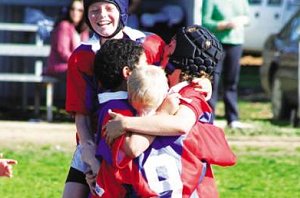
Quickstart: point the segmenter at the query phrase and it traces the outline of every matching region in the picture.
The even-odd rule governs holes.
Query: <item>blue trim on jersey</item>
[[[203,162],[203,166],[202,170],[198,183],[200,184],[203,180],[206,174],[207,168],[207,163],[205,162]]]
[[[199,117],[198,121],[202,122],[203,123],[211,123],[212,125],[213,121],[213,117],[211,112],[203,112],[203,114]]]

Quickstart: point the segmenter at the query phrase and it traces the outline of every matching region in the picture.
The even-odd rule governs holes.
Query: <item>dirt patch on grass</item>
[[[285,137],[261,136],[253,137],[250,136],[246,137],[229,137],[228,139],[229,143],[232,148],[237,151],[236,154],[240,156],[242,155],[246,155],[271,156],[300,156],[300,137]]]
[[[69,149],[74,148],[75,144],[75,125],[71,123],[65,124],[55,124],[43,122],[30,122],[8,121],[0,121],[0,133],[1,147],[12,148],[16,148],[17,146],[24,145],[32,144],[39,145],[54,145],[54,146],[67,148]]]
[[[1,147],[10,147],[14,148],[17,145],[35,144],[38,145],[53,145],[60,146],[68,148],[74,148],[75,144],[75,127],[74,123],[59,123],[33,122],[5,121],[0,121],[0,133]],[[228,141],[231,146],[240,147],[255,147],[282,148],[294,150],[300,147],[299,143],[300,141],[300,137],[294,137],[260,136],[241,136],[235,137],[228,136]]]

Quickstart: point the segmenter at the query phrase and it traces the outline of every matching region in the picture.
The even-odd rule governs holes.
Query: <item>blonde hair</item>
[[[165,97],[167,93],[169,88],[167,78],[165,73],[163,69],[157,66],[152,65],[148,65],[135,69],[129,77],[127,82],[127,86],[128,94],[130,102],[140,103],[142,109],[135,109],[138,111],[148,112],[152,110],[156,110],[162,102]]]

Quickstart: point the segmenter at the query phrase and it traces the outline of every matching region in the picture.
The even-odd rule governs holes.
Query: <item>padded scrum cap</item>
[[[200,71],[203,71],[210,75],[212,75],[218,62],[222,59],[223,55],[223,49],[221,44],[215,36],[203,27],[196,25],[192,25],[194,26],[184,27],[179,29],[176,35],[176,47],[173,54],[170,57],[169,61],[176,69],[180,69],[184,72],[188,72],[188,73],[193,75],[198,76]]]

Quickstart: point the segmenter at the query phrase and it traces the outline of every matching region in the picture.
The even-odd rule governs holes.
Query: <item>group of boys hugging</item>
[[[87,23],[96,35],[93,41],[81,45],[73,52],[68,64],[66,110],[74,114],[77,131],[78,144],[72,160],[64,191],[63,197],[89,197],[93,198],[102,197],[108,198],[141,197],[218,197],[217,190],[211,165],[230,166],[236,164],[236,159],[227,142],[223,130],[211,124],[212,111],[207,102],[211,93],[211,85],[210,81],[216,65],[222,57],[222,47],[216,37],[203,27],[196,25],[180,28],[168,45],[157,35],[134,30],[125,26],[127,13],[128,2],[123,0],[84,0]],[[113,24],[113,14],[117,13],[119,18],[115,29],[110,32],[109,28],[102,26],[110,24],[110,18],[105,19],[104,15],[110,16],[110,11]]]

